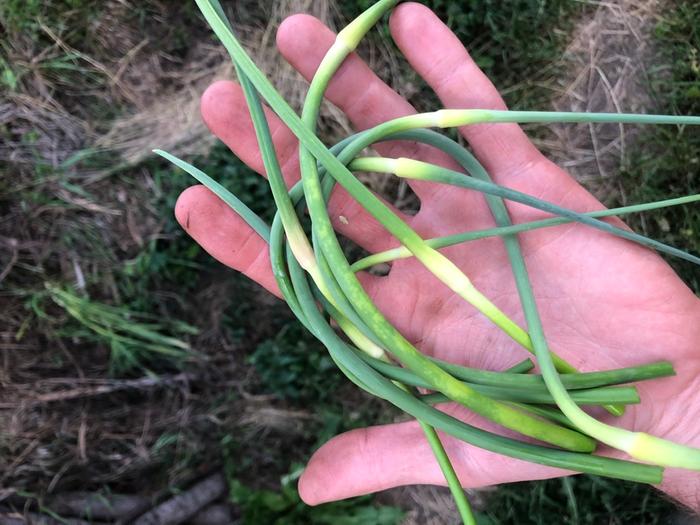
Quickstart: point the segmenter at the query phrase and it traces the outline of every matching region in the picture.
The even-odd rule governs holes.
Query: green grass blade
[[[169,161],[185,171],[197,180],[215,194],[243,219],[258,235],[269,242],[270,230],[268,225],[244,203],[229,191],[222,185],[206,174],[197,168],[186,162],[162,150],[156,149],[153,152]]]

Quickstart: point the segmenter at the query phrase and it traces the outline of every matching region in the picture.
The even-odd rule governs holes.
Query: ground
[[[378,401],[361,394],[336,371],[321,347],[294,322],[284,305],[209,258],[177,227],[172,212],[177,194],[191,183],[186,176],[149,154],[156,146],[189,158],[269,219],[270,201],[267,186],[210,137],[197,115],[198,96],[211,80],[231,76],[231,67],[191,3],[120,0],[6,1],[0,5],[0,94],[0,523],[127,522],[152,509],[183,516],[181,506],[157,507],[180,493],[201,495],[189,508],[209,508],[191,523],[342,523],[430,523],[451,522],[449,496],[440,488],[411,488],[312,509],[302,505],[293,487],[302,465],[316,447],[342,430],[402,417]],[[700,9],[694,1],[592,4],[554,0],[517,0],[512,2],[431,0],[427,2],[447,21],[494,80],[512,108],[626,110],[700,114]],[[550,157],[569,168],[610,206],[699,192],[700,135],[683,128],[627,129],[596,127],[588,129],[530,128],[531,135]],[[484,523],[668,523],[675,507],[650,489],[586,476],[569,479],[509,486],[474,494]],[[372,2],[365,0],[320,1],[286,0],[261,9],[259,2],[245,0],[226,4],[238,28],[286,97],[298,107],[305,86],[271,49],[275,27],[287,13],[309,11],[337,27]],[[700,209],[686,206],[630,218],[631,224],[645,233],[697,253],[700,249]],[[420,109],[435,107],[435,98],[408,69],[382,32],[360,50],[375,68]],[[323,133],[329,141],[346,133],[349,125],[330,105],[324,109]],[[408,189],[371,182],[404,209],[416,206]],[[672,263],[691,286],[700,290],[700,275],[689,265]]]

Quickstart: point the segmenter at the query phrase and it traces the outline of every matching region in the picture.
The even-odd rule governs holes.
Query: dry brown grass
[[[58,165],[72,152],[77,151],[84,146],[88,128],[84,121],[75,117],[54,100],[38,98],[24,93],[8,94],[0,103],[0,126],[7,128],[8,136],[0,142],[0,161],[15,164],[32,164],[36,161],[35,154],[37,149],[43,153],[43,157],[50,163]],[[30,145],[20,138],[31,132],[36,133],[36,140]]]
[[[561,66],[566,73],[553,79],[556,95],[553,105],[556,110],[600,112],[649,112],[654,108],[649,93],[648,71],[654,66],[655,53],[650,33],[657,22],[662,4],[659,0],[624,0],[617,2],[590,2],[597,6],[592,16],[580,22],[566,51]],[[553,136],[539,143],[555,161],[584,183],[602,198],[606,199],[619,190],[615,177],[626,164],[635,139],[641,128],[612,124],[552,125]]]
[[[151,155],[151,149],[156,146],[182,156],[205,153],[215,140],[199,117],[199,99],[206,87],[216,80],[235,78],[230,59],[218,44],[195,43],[189,60],[182,65],[174,81],[175,87],[159,91],[144,104],[135,107],[131,113],[114,121],[109,130],[95,142],[98,147],[117,152],[127,164],[137,164]],[[307,84],[279,54],[275,47],[275,32],[281,21],[291,14],[304,12],[315,16],[333,28],[339,15],[328,0],[317,1],[305,0],[286,0],[274,3],[269,9],[269,22],[263,27],[236,27],[244,44],[262,70],[273,80],[277,88],[291,105],[297,109],[301,107]],[[339,132],[349,132],[349,126],[345,117],[333,106],[326,104],[322,114],[327,130],[338,136]],[[132,67],[139,68],[135,62]]]

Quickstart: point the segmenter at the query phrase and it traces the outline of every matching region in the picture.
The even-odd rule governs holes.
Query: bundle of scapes
[[[469,504],[437,434],[437,429],[478,447],[515,458],[569,470],[649,483],[660,483],[665,465],[700,470],[700,450],[602,423],[584,412],[578,405],[602,405],[613,415],[622,415],[625,404],[640,402],[634,388],[613,386],[674,374],[671,364],[665,362],[602,372],[580,373],[548,348],[516,233],[575,222],[698,264],[700,259],[681,250],[600,220],[604,217],[699,201],[697,195],[591,213],[579,213],[493,183],[488,173],[468,151],[454,141],[428,128],[447,128],[486,122],[611,122],[692,125],[700,124],[700,117],[649,115],[497,111],[487,110],[443,110],[395,119],[350,137],[328,149],[316,135],[316,122],[326,87],[338,68],[367,32],[399,0],[379,0],[338,34],[311,83],[300,118],[289,106],[243,50],[217,0],[196,0],[202,13],[231,56],[247,101],[277,211],[271,227],[208,175],[165,152],[155,150],[207,186],[247,222],[269,245],[273,272],[283,296],[300,322],[324,344],[337,366],[355,385],[397,406],[418,420],[449,485],[464,523],[475,523]],[[356,278],[355,272],[378,263],[413,256],[447,286],[535,356],[542,375],[527,374],[533,366],[529,360],[501,373],[466,368],[423,356],[376,308]],[[469,188],[483,193],[498,227],[434,239],[424,240],[377,198],[354,176],[353,171],[371,171]],[[437,249],[488,236],[500,236],[506,247],[528,328],[524,330],[477,290],[463,272]],[[400,248],[369,256],[350,265],[332,228],[327,209],[330,192],[338,183],[401,243]],[[365,148],[386,140],[409,140],[427,144],[448,153],[464,170],[465,174],[411,159],[357,158]],[[261,103],[261,97],[299,139],[301,181],[289,190],[285,185]],[[435,403],[455,401],[500,426],[530,438],[527,442],[475,428],[432,407]],[[513,226],[503,199],[514,201],[553,214],[553,218]],[[644,463],[609,458],[593,454],[598,442],[615,448]],[[300,220],[309,212],[312,238],[308,239]],[[429,389],[433,394],[420,394],[416,388]]]

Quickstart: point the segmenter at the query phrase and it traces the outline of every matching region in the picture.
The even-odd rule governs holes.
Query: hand
[[[581,225],[567,225],[533,231],[519,236],[550,346],[565,359],[585,371],[623,367],[667,358],[675,363],[679,376],[640,384],[643,405],[631,408],[613,423],[699,446],[700,438],[700,302],[659,256],[647,249]],[[499,371],[526,357],[526,353],[468,304],[453,294],[413,258],[395,262],[388,277],[360,274],[363,285],[391,322],[422,351],[449,361]],[[331,440],[314,455],[298,485],[302,498],[311,505],[407,484],[444,484],[443,476],[417,423],[409,422],[350,431]],[[477,67],[459,41],[435,15],[422,5],[405,3],[393,11],[390,24],[394,40],[414,68],[436,92],[446,108],[505,108],[497,90]],[[496,182],[578,211],[598,210],[603,206],[577,182],[539,153],[516,124],[479,125],[460,130]],[[182,227],[214,257],[279,295],[270,268],[266,244],[236,215],[203,186],[193,186],[180,195],[175,212]],[[326,94],[345,113],[358,130],[416,111],[385,84],[354,54],[341,67]],[[421,200],[421,209],[413,218],[398,213],[425,238],[494,226],[482,194],[414,181],[411,186]],[[501,239],[488,239],[447,248],[444,252],[466,272],[478,289],[524,327],[510,266]],[[233,82],[216,82],[202,97],[202,116],[212,131],[255,171],[265,173],[241,88]],[[443,441],[465,488],[565,475],[563,471],[498,456],[443,435]],[[281,54],[309,80],[335,35],[312,16],[295,15],[280,26],[276,40]],[[338,231],[372,253],[396,246],[396,241],[341,189],[335,189],[328,208]],[[287,183],[299,179],[297,140],[272,112],[267,112],[272,134]],[[661,488],[688,505],[697,506],[698,474],[669,469]],[[452,167],[453,162],[434,150],[411,143],[392,143],[376,146],[381,155],[413,157]],[[541,212],[508,202],[513,222],[525,222],[544,217]],[[490,426],[454,403],[444,410],[479,426]]]

